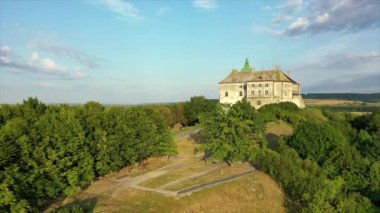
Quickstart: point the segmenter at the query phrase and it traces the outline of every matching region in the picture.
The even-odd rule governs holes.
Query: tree
[[[194,96],[196,97],[191,97],[190,102],[187,102],[185,106],[185,113],[187,118],[190,125],[193,125],[199,121],[199,116],[203,113],[210,112],[214,110],[216,105],[216,102],[209,100],[202,96]]]
[[[251,158],[255,155],[255,150],[257,150],[261,143],[262,128],[258,128],[256,127],[261,124],[247,118],[254,118],[254,109],[246,103],[238,103],[231,107],[221,106],[219,105],[214,111],[201,115],[201,121],[202,129],[201,133],[206,139],[206,143],[204,144],[204,148],[211,153],[211,158],[231,162],[239,160],[247,160]],[[240,112],[241,109],[245,109],[246,115]]]
[[[287,144],[291,147],[297,150],[302,158],[309,158],[316,161],[321,166],[333,153],[336,148],[346,142],[346,138],[338,131],[333,128],[327,124],[320,124],[308,122],[305,122],[298,127],[295,131],[293,135],[287,140]]]
[[[179,104],[175,104],[167,106],[170,108],[172,115],[173,119],[174,117],[175,123],[183,124],[181,125],[186,126],[188,125],[188,119],[185,114],[185,104],[181,103]]]

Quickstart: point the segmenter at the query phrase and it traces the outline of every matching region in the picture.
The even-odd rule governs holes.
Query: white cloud
[[[274,8],[282,10],[280,12],[276,12],[273,14],[275,17],[272,22],[274,24],[278,24],[292,19],[293,15],[302,9],[304,5],[304,1],[302,0],[288,0],[286,3],[274,6]]]
[[[292,13],[292,14],[296,12],[297,12],[302,9],[304,4],[303,0],[288,0],[286,4],[285,3],[285,8],[288,13]]]
[[[40,61],[41,67],[44,70],[48,72],[64,72],[65,70],[64,68],[57,64],[53,60],[49,58],[45,58]]]
[[[279,15],[271,22],[275,24],[276,24],[284,22],[289,20],[292,19],[292,16],[286,15]]]
[[[35,61],[39,59],[39,56],[37,52],[33,52],[30,58],[30,61]]]
[[[40,60],[38,59],[40,58],[37,52],[32,52],[31,56],[25,57],[18,53],[13,50],[12,54],[5,55],[3,50],[0,55],[0,64],[4,69],[5,71],[9,71],[23,73],[32,73],[42,75],[42,76],[54,78],[66,80],[75,79],[81,79],[87,76],[87,71],[78,66],[74,69],[69,69],[59,64],[54,60],[50,58],[44,58]]]
[[[0,52],[6,53],[4,52],[10,52],[11,50],[12,49],[8,46],[1,46],[0,48]]]
[[[11,61],[8,57],[4,56],[0,56],[0,63],[8,64],[12,62]]]
[[[88,69],[92,69],[100,67],[99,63],[100,59],[94,57],[89,55],[82,51],[74,47],[69,46],[53,40],[44,40],[39,39],[32,41],[29,46],[32,48],[41,50],[50,53],[60,57],[65,57],[75,61],[80,64],[88,68]]]
[[[323,14],[317,16],[315,21],[317,21],[315,22],[319,24],[326,23],[329,19],[329,15],[327,12]]]
[[[158,16],[161,16],[167,14],[170,10],[170,8],[165,6],[161,6],[163,7],[158,8],[155,14]]]
[[[80,66],[77,66],[75,69],[73,74],[72,77],[78,79],[84,78],[88,75],[87,74],[84,70],[82,70]]]
[[[298,18],[298,19],[291,23],[289,27],[288,26],[288,31],[304,31],[308,28],[309,24],[309,23],[308,19],[301,17]]]
[[[362,89],[371,92],[380,92],[380,75],[379,71],[380,63],[380,52],[376,51],[374,52],[351,52],[331,53],[327,55],[320,55],[319,57],[315,57],[310,61],[303,62],[297,65],[292,69],[301,83],[308,92],[325,92],[327,91],[332,92],[337,91],[354,92]]]
[[[295,36],[303,34],[314,34],[326,32],[355,32],[366,29],[377,28],[380,26],[380,1],[376,0],[333,0],[335,1],[327,0],[305,0],[305,2],[297,0],[291,0],[283,6],[281,15],[289,15],[293,13],[300,13],[308,21],[302,20],[297,20],[289,25],[286,29],[282,30],[282,36]],[[273,22],[282,20],[279,15]]]
[[[215,0],[193,0],[193,6],[200,9],[209,11],[212,10],[216,9],[218,6],[217,1]]]
[[[130,22],[134,22],[142,20],[144,18],[140,15],[140,11],[132,4],[128,2],[120,0],[99,0],[99,1],[95,3],[107,7],[107,9],[118,15],[117,19]]]

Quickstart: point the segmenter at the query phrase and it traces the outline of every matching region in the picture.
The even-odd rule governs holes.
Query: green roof
[[[244,66],[241,70],[241,72],[251,72],[251,69],[248,58],[246,58]]]

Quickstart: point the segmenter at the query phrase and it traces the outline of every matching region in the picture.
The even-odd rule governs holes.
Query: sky
[[[303,93],[328,92],[348,92],[367,93],[380,92],[380,0],[265,0],[182,0],[178,1],[140,0],[0,0],[0,103],[19,103],[29,97],[38,97],[43,103],[84,103],[88,101],[96,101],[106,104],[132,104],[187,101],[192,96],[202,95],[208,98],[218,98],[218,83],[235,68],[242,68],[245,58],[249,58],[251,66],[257,69],[271,69],[277,65],[285,72],[289,71],[292,78],[301,84]]]

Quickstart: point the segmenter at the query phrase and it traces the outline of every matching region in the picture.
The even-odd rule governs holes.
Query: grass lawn
[[[212,171],[211,172],[201,176],[192,178],[188,180],[175,185],[171,186],[165,189],[172,191],[177,191],[186,189],[195,186],[209,182],[226,178],[233,175],[240,174],[252,170],[251,166],[247,164],[236,163],[230,167],[226,165],[219,169]]]
[[[219,213],[224,212],[286,212],[285,206],[289,205],[286,201],[283,193],[278,186],[270,177],[263,173],[259,172],[235,181],[227,183],[210,188],[204,190],[182,198],[167,197],[153,192],[149,192],[130,189],[125,189],[116,196],[103,197],[98,199],[93,211],[96,212],[215,212]]]
[[[186,167],[177,170],[160,176],[149,180],[142,183],[139,185],[151,188],[156,188],[170,182],[174,181],[192,174],[206,170],[211,167],[216,166],[209,163],[205,165],[204,162],[198,161],[194,161],[190,162],[187,162]]]

